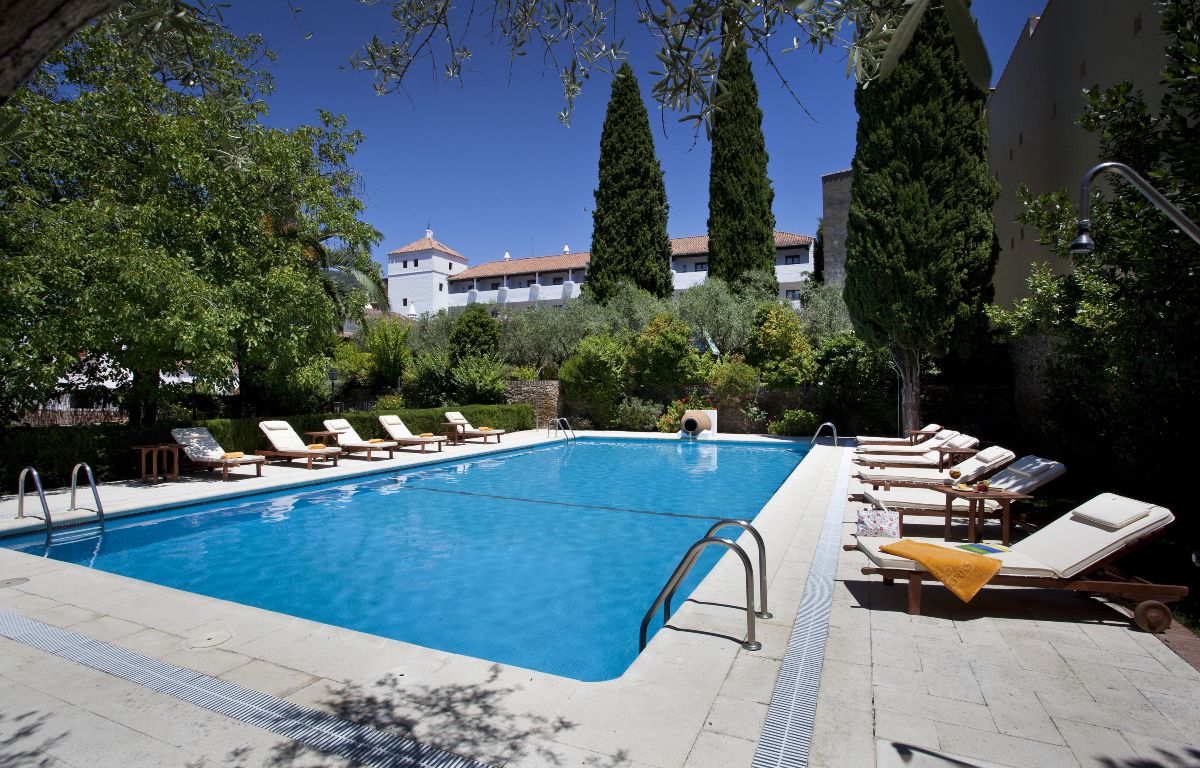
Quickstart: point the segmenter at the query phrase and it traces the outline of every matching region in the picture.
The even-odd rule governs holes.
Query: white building
[[[467,259],[434,239],[428,229],[425,238],[388,253],[388,289],[392,311],[412,316],[479,303],[492,303],[518,308],[536,304],[561,305],[564,300],[579,297],[590,260],[589,252],[571,253],[565,246],[562,254],[513,259],[506,253],[505,258],[465,268]],[[776,231],[776,273],[782,299],[798,300],[800,287],[806,276],[813,271],[812,254],[814,240],[811,236]],[[704,281],[708,270],[708,239],[706,235],[671,239],[673,284],[676,294]]]

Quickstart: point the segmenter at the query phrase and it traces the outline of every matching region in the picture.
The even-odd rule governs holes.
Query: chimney
[[[507,252],[507,249],[504,253],[503,258],[504,261],[507,261],[511,260],[511,256],[508,250]]]
[[[564,243],[563,250],[563,254],[570,254],[570,249],[568,244]]]
[[[425,238],[431,240],[433,239],[433,232],[431,228],[427,228],[425,232]]]

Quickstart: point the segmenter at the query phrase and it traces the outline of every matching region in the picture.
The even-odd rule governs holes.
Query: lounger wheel
[[[1145,600],[1136,605],[1134,613],[1135,624],[1143,631],[1154,634],[1162,634],[1172,624],[1172,612],[1164,603],[1154,600]]]

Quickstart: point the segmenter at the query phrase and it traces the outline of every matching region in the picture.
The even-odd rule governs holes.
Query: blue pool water
[[[636,656],[639,621],[689,545],[720,517],[752,519],[808,451],[804,446],[584,438],[577,441],[286,492],[266,494],[108,522],[101,536],[71,542],[66,531],[48,551],[42,534],[6,540],[1,545],[189,591],[416,644],[588,681],[619,677]],[[712,548],[679,592],[678,604],[710,569],[721,553]]]

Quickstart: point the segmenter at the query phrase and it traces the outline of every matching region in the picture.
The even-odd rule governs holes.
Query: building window
[[[526,284],[526,288],[531,287],[537,284],[537,281],[534,279],[527,279]]]
[[[706,272],[708,268],[707,262],[696,262],[694,269],[697,272]]]
[[[557,286],[558,285],[562,285],[563,283],[563,278],[561,277],[557,277],[553,279],[553,284]]]
[[[402,306],[408,306],[408,300],[407,298],[403,298],[402,301]]]
[[[796,289],[789,289],[785,291],[785,298],[789,300],[800,300],[800,290]]]
[[[406,260],[404,260],[402,264],[403,269],[408,267],[408,261]]]
[[[491,284],[491,290],[496,290],[500,287],[500,283],[498,282],[494,282],[492,283]]]
[[[448,263],[448,271],[452,271],[453,269],[453,263],[451,262],[452,263]]]
[[[1139,12],[1134,18],[1133,23],[1133,34],[1135,37],[1139,34],[1142,29],[1143,23],[1142,16]]]
[[[443,284],[439,282],[438,287],[439,292],[442,292],[443,290]]]
[[[414,268],[418,267],[419,265],[419,260],[414,259],[413,264]]]
[[[799,265],[807,262],[807,256],[799,254],[785,255],[785,265]]]

